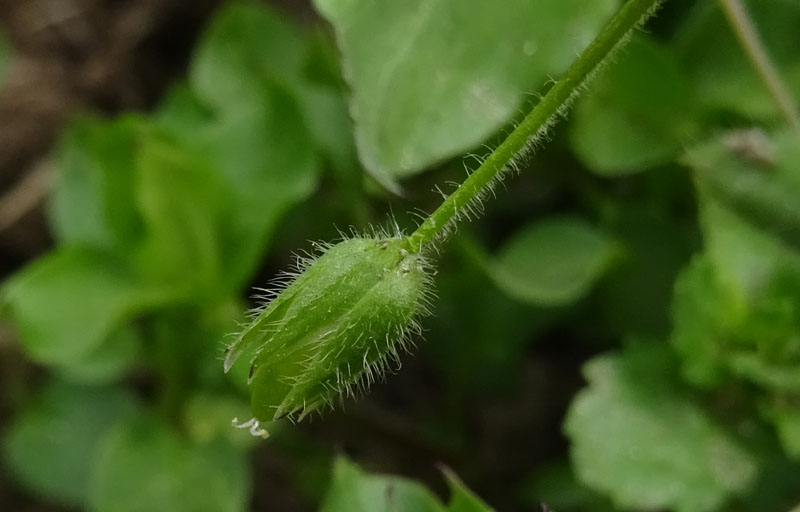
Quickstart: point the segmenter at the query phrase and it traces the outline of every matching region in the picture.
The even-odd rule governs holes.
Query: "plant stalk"
[[[625,41],[630,32],[650,17],[663,0],[629,0],[606,25],[592,42],[572,64],[563,76],[512,132],[466,180],[430,215],[420,225],[408,238],[409,251],[418,252],[445,231],[461,210],[480,198],[491,185],[492,180],[501,173],[516,156],[524,152],[532,139],[541,134],[553,123],[559,114],[563,114],[591,77],[602,65],[608,56]]]
[[[759,35],[757,30],[741,0],[718,0],[739,42],[751,63],[781,112],[783,116],[794,129],[800,130],[800,112],[798,106],[788,88],[780,75]]]

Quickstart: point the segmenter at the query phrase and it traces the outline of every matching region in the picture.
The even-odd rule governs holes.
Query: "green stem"
[[[788,88],[782,79],[777,68],[773,63],[743,3],[739,0],[718,0],[739,42],[757,73],[774,100],[787,122],[795,129],[800,130],[800,112],[796,103]]]
[[[514,130],[470,176],[408,237],[409,250],[416,253],[446,230],[462,209],[467,208],[488,191],[494,178],[498,176],[516,156],[525,151],[531,140],[542,134],[554,121],[557,116],[564,113],[581,89],[606,59],[626,38],[629,33],[651,15],[662,0],[629,0],[624,6],[608,23],[594,40],[574,62],[562,77]]]

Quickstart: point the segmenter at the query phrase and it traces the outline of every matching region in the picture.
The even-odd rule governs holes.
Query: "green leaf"
[[[320,508],[320,512],[491,512],[491,509],[469,491],[453,476],[448,476],[452,496],[449,506],[444,506],[433,493],[420,484],[403,477],[378,475],[372,475],[364,472],[354,463],[343,457],[339,457],[335,460],[332,481]]]
[[[778,133],[770,136],[757,129],[732,132],[688,151],[685,160],[693,169],[698,187],[704,192],[764,230],[773,233],[800,249],[800,204],[797,200],[800,189],[800,135],[793,132]]]
[[[276,80],[286,83],[295,80],[300,76],[307,51],[307,45],[296,29],[277,14],[264,6],[253,3],[234,2],[227,5],[216,15],[197,46],[191,65],[190,80],[193,89],[203,101],[222,111],[247,109],[251,104],[260,104],[265,82]]]
[[[257,4],[231,3],[218,14],[202,38],[191,64],[190,87],[196,97],[193,101],[187,94],[176,94],[172,102],[165,104],[166,122],[174,126],[186,125],[188,121],[169,118],[186,116],[200,124],[183,136],[189,148],[220,170],[234,193],[233,209],[223,245],[222,259],[230,289],[236,289],[249,279],[281,217],[293,206],[310,195],[315,188],[320,164],[316,139],[308,124],[316,121],[306,117],[308,85],[302,75],[309,51],[308,45],[295,28],[275,13]],[[210,111],[208,122],[202,122],[206,104]]]
[[[11,320],[19,332],[22,344],[29,356],[39,363],[65,365],[82,361],[96,351],[107,338],[134,315],[170,300],[170,294],[167,290],[148,287],[122,262],[106,252],[76,247],[63,247],[37,260],[6,283],[3,290],[2,302]]]
[[[572,119],[570,136],[573,149],[581,160],[592,170],[601,175],[610,176],[633,173],[670,162],[682,150],[682,142],[689,136],[688,129],[692,120],[694,100],[688,83],[673,54],[653,40],[638,35],[622,52],[618,60],[593,83],[590,91],[577,103]]]
[[[526,227],[501,249],[498,255],[490,265],[490,273],[497,284],[510,295],[520,300],[539,305],[560,305],[575,301],[585,295],[608,268],[618,252],[616,245],[602,233],[579,218],[563,217],[538,221]]]
[[[356,168],[359,184],[362,177],[362,170],[358,164],[355,152],[354,142],[352,138],[352,121],[349,119],[345,100],[337,90],[332,87],[314,84],[303,87],[300,92],[301,96],[299,105],[302,109],[310,132],[314,138],[316,143],[331,161],[337,171],[341,174],[345,173],[356,174],[352,168]]]
[[[142,230],[141,220],[136,206],[134,193],[136,186],[135,158],[142,133],[143,120],[132,116],[126,116],[111,122],[90,118],[79,118],[70,124],[62,137],[57,150],[57,172],[49,206],[50,222],[58,241],[67,244],[84,244],[113,249],[128,249],[138,241]]]
[[[447,468],[444,471],[451,494],[450,501],[446,508],[447,512],[491,512],[492,509],[468,488],[466,486],[455,473]]]
[[[89,509],[98,512],[148,512],[156,510],[168,510],[172,512],[190,512],[203,511],[230,512],[246,510],[250,488],[248,469],[244,453],[222,441],[208,444],[193,444],[154,418],[142,417],[118,427],[105,440],[94,468]]]
[[[157,114],[157,123],[177,140],[183,148],[223,177],[233,195],[218,250],[226,286],[231,291],[237,290],[251,277],[280,219],[293,206],[310,195],[315,188],[320,165],[317,140],[309,127],[315,120],[307,117],[308,83],[303,75],[309,51],[307,42],[293,25],[269,9],[253,3],[234,2],[225,6],[216,16],[202,37],[192,60],[188,87],[175,89]]]
[[[71,382],[87,384],[103,384],[116,381],[126,374],[140,360],[142,349],[142,340],[134,327],[128,325],[111,334],[95,349],[80,358],[60,366],[57,370],[62,377]]]
[[[233,199],[231,190],[219,170],[193,155],[189,149],[154,131],[142,144],[136,156],[137,185],[136,196],[145,229],[145,235],[137,257],[145,275],[155,280],[191,290],[207,290],[219,282],[226,271],[221,260],[229,213]]]
[[[90,475],[101,441],[110,429],[123,418],[129,416],[136,408],[135,400],[130,394],[118,388],[85,387],[53,382],[46,387],[39,396],[16,416],[10,425],[3,441],[3,459],[8,470],[21,484],[34,493],[63,504],[83,508],[88,496]]]
[[[674,367],[666,346],[632,346],[622,354],[598,357],[586,365],[584,372],[590,386],[580,392],[570,407],[565,426],[566,431],[571,440],[571,455],[579,478],[592,488],[608,493],[619,508],[654,509],[699,512],[719,509],[733,494],[747,490],[757,472],[756,461],[700,408],[674,378]]]
[[[153,115],[154,122],[165,131],[179,137],[191,140],[195,137],[199,136],[207,125],[214,122],[214,110],[201,100],[190,85],[186,83],[181,83],[176,85],[169,90]]]
[[[491,2],[456,0],[385,2],[362,0],[315,0],[316,7],[334,25],[343,57],[343,69],[352,91],[350,110],[355,121],[356,139],[360,157],[366,168],[383,184],[391,186],[395,179],[411,175],[439,161],[462,153],[478,144],[510,120],[519,106],[525,93],[542,86],[549,77],[561,73],[587,44],[618,5],[617,0],[599,0],[588,3],[580,0],[509,0],[500,5]]]
[[[679,277],[676,282],[672,310],[674,324],[671,341],[677,352],[683,357],[682,368],[683,375],[689,382],[702,387],[711,388],[720,385],[729,374],[726,367],[726,348],[725,344],[726,332],[730,332],[741,320],[742,314],[741,309],[722,291],[712,264],[707,258],[697,257]]]
[[[723,291],[737,305],[742,320],[733,331],[740,346],[756,350],[765,367],[759,372],[757,362],[751,358],[754,354],[729,354],[736,368],[753,378],[776,382],[786,373],[789,385],[800,384],[800,341],[796,334],[800,328],[800,254],[792,250],[776,238],[760,230],[712,200],[704,198],[702,202],[701,219],[705,237],[707,254],[713,264]]]
[[[290,208],[309,196],[315,189],[319,172],[319,158],[295,101],[286,91],[276,88],[265,88],[261,105],[188,129],[183,133],[174,134],[184,136],[180,151],[190,151],[197,156],[192,161],[203,160],[203,166],[224,179],[223,187],[216,192],[221,195],[224,189],[230,191],[229,205],[222,216],[224,228],[216,237],[219,265],[224,271],[225,283],[229,290],[236,290],[248,280],[263,254],[270,239],[280,220]],[[166,125],[179,126],[187,121],[168,117],[182,115],[177,106],[167,105]],[[192,196],[186,198],[186,209],[202,210],[203,203]],[[212,188],[200,182],[193,187],[203,194],[212,194]],[[203,172],[193,164],[184,174]],[[212,202],[217,203],[224,197],[219,196]],[[196,242],[204,242],[202,236]]]
[[[791,287],[787,285],[800,279],[800,254],[793,251],[778,239],[752,225],[741,217],[710,198],[701,198],[701,220],[707,253],[717,269],[723,282],[731,287],[737,298],[745,304],[753,307],[769,298],[772,294],[785,293],[793,295]]]
[[[315,190],[320,168],[320,160],[298,106],[290,91],[280,87],[265,86],[262,95],[262,103],[247,110],[220,117],[196,143],[195,147],[220,169],[235,193],[230,225],[223,248],[223,260],[232,289],[238,289],[251,276],[280,220],[290,208],[308,197]]]
[[[800,340],[796,334],[800,329],[800,256],[769,234],[759,230],[706,195],[701,194],[701,219],[705,237],[706,252],[695,261],[678,281],[673,309],[675,327],[672,336],[673,345],[683,357],[684,375],[693,383],[707,387],[719,385],[726,377],[735,376],[747,379],[761,386],[784,391],[800,391]]]
[[[335,462],[331,484],[320,508],[320,512],[442,512],[442,506],[433,494],[420,484],[401,477],[369,475],[344,457],[338,457]]]
[[[728,362],[732,372],[761,386],[781,392],[787,392],[796,393],[800,392],[800,366],[796,357],[787,361],[774,360],[768,356],[753,352],[734,353],[729,354]],[[797,342],[795,338],[793,348],[797,351]]]
[[[170,282],[186,289],[209,288],[219,281],[222,252],[232,197],[231,188],[225,181],[220,170],[210,165],[189,146],[181,143],[175,136],[146,119],[127,117],[111,122],[84,120],[75,123],[62,141],[60,152],[60,170],[51,205],[54,229],[63,243],[87,245],[118,251],[121,257],[139,268],[148,279],[164,283]],[[191,124],[175,122],[179,112],[188,116],[189,106],[175,107],[171,126],[161,117],[159,121],[176,129],[185,129]],[[186,104],[185,96],[175,94]]]

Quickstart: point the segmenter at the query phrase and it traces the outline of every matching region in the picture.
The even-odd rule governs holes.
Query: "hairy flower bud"
[[[300,262],[300,268],[293,281],[270,302],[255,312],[254,318],[228,349],[225,360],[226,372],[243,353],[253,354],[250,371],[251,407],[257,420],[266,421],[288,416],[304,416],[342,393],[351,394],[357,389],[368,385],[385,370],[389,360],[397,361],[399,349],[405,348],[411,333],[420,331],[416,319],[426,313],[430,277],[424,258],[419,254],[410,254],[406,249],[406,240],[400,237],[351,238],[327,248],[318,258]]]

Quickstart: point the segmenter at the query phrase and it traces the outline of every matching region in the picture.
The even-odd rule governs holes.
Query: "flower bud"
[[[268,421],[287,416],[304,416],[342,393],[349,394],[368,385],[382,374],[390,360],[397,361],[399,349],[405,348],[410,333],[420,331],[416,319],[426,312],[431,279],[423,255],[408,253],[405,238],[351,238],[328,248],[316,259],[300,264],[304,267],[290,284],[254,315],[253,320],[229,347],[225,361],[226,372],[242,353],[252,353],[250,376],[252,410],[257,420]]]

